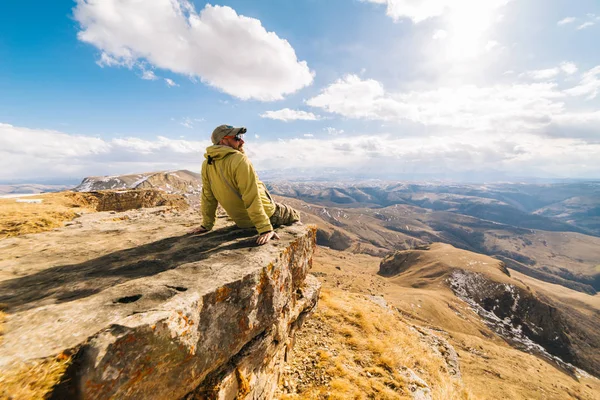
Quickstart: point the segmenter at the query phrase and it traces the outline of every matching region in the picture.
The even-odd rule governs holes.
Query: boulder
[[[296,330],[316,305],[320,288],[319,281],[307,273],[311,266],[316,237],[316,228],[297,225],[278,230],[281,239],[260,247],[255,246],[255,232],[228,227],[201,235],[185,235],[114,253],[80,264],[50,268],[33,275],[0,283],[1,299],[7,310],[6,333],[0,345],[0,373],[32,360],[70,356],[73,360],[49,395],[51,399],[98,399],[121,398],[158,399],[233,398],[268,399],[272,397]]]

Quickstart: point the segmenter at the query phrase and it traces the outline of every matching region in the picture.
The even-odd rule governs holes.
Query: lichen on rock
[[[51,268],[29,276],[0,283],[4,287],[9,316],[4,339],[0,346],[0,371],[7,371],[19,363],[67,352],[72,355],[71,363],[47,398],[93,399],[128,398],[160,399],[233,398],[268,399],[273,394],[295,332],[315,306],[319,295],[320,283],[307,273],[311,265],[316,233],[314,228],[297,225],[278,230],[281,240],[257,248],[252,232],[227,227],[202,235],[186,235],[145,245],[143,251],[123,250],[81,264]],[[73,287],[86,287],[71,298],[60,297],[56,290],[67,287],[61,282],[52,282],[69,271]],[[22,291],[44,284],[44,296],[30,297]]]

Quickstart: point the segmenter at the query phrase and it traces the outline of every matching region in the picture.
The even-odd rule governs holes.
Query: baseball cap
[[[234,136],[239,134],[243,134],[248,130],[244,127],[234,127],[230,125],[221,125],[216,127],[212,133],[211,138],[213,144],[217,144],[226,136]]]

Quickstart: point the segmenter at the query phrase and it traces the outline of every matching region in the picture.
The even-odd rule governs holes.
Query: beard
[[[245,154],[245,152],[244,145],[240,145],[237,150],[243,154]]]

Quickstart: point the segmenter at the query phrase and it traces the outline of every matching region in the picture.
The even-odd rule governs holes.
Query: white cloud
[[[538,70],[528,71],[519,75],[519,77],[527,77],[535,80],[544,81],[552,80],[558,77],[561,72],[566,74],[571,75],[575,74],[578,70],[578,69],[575,63],[565,61],[561,63],[556,67],[545,69]]]
[[[488,41],[485,47],[485,50],[489,52],[490,51],[497,47],[500,44],[496,41],[490,40],[492,41]]]
[[[593,112],[572,112],[554,116],[551,123],[544,132],[550,136],[578,138],[591,142],[600,143],[600,111]]]
[[[38,157],[50,159],[58,159],[72,157],[87,157],[105,153],[110,150],[110,146],[103,140],[98,138],[78,135],[70,135],[56,131],[50,130],[42,130],[17,127],[8,124],[0,123],[0,151],[11,152],[22,155],[25,157]]]
[[[440,29],[438,30],[436,30],[433,35],[433,40],[442,40],[448,37],[448,35],[447,31]]]
[[[529,71],[519,75],[522,76],[529,77],[535,80],[550,80],[557,77],[561,71],[561,69],[557,67],[553,68],[546,69]]]
[[[582,24],[577,27],[577,30],[582,30],[590,27],[595,25],[595,23],[589,21]]]
[[[341,143],[338,137],[326,137],[317,141],[309,134],[302,138],[247,143],[247,153],[258,169],[305,168],[308,164],[320,167],[340,167],[363,172],[369,170],[382,174],[389,172],[448,173],[467,170],[497,170],[521,176],[525,170],[529,176],[600,177],[600,164],[596,162],[600,150],[600,144],[575,138],[553,137],[552,132],[545,136],[520,133],[501,133],[497,135],[481,135],[464,132],[457,135],[442,135],[425,137],[392,135],[384,133],[359,135]],[[192,141],[159,137],[151,140],[131,137],[108,140],[47,130],[30,129],[0,123],[0,179],[57,177],[82,178],[86,176],[132,173],[185,168],[198,171],[205,148],[211,144],[208,140]],[[555,121],[556,127],[580,126],[594,128],[600,119],[600,113],[566,115]]]
[[[580,83],[576,86],[572,88],[565,90],[565,94],[566,93],[573,96],[585,96],[589,99],[594,99],[598,94],[600,90],[600,66],[596,66],[583,74]]]
[[[357,75],[347,75],[324,89],[319,95],[308,100],[308,105],[350,118],[399,122],[407,120],[429,126],[434,126],[485,131],[489,130],[509,132],[534,129],[547,125],[552,115],[562,113],[564,105],[560,99],[564,96],[557,88],[556,84],[550,83],[499,85],[484,87],[470,85],[442,88],[436,90],[387,93],[379,82],[371,79],[362,81]]]
[[[557,25],[561,26],[566,25],[572,23],[576,21],[576,18],[572,17],[567,17],[557,22]]]
[[[144,70],[143,69],[141,78],[145,80],[155,80],[159,78],[154,74],[154,72],[150,70]]]
[[[136,63],[132,60],[119,60],[109,55],[106,52],[102,52],[99,59],[95,62],[101,67],[123,67],[132,68]]]
[[[179,124],[189,129],[193,129],[194,128],[196,123],[202,122],[206,122],[204,118],[197,118],[185,117],[179,121]],[[172,121],[177,121],[173,118],[171,118]]]
[[[311,138],[315,136],[312,134],[305,134],[302,136],[307,137]]]
[[[578,71],[578,69],[577,67],[574,63],[570,62],[562,62],[560,65],[561,70],[568,75],[572,75]]]
[[[0,123],[0,179],[57,177],[80,178],[90,175],[118,174],[179,168],[196,168],[204,150],[210,144],[209,140],[201,141],[191,141],[171,139],[160,136],[153,140],[128,137],[106,140],[95,137],[68,134],[50,130],[32,129]]]
[[[261,137],[257,134],[254,135],[256,139],[259,139]]]
[[[431,18],[437,17],[445,14],[457,12],[465,12],[470,9],[474,16],[479,9],[495,10],[508,4],[511,0],[490,0],[486,1],[470,0],[422,0],[418,1],[412,0],[362,0],[364,1],[379,4],[387,5],[386,14],[396,21],[402,18],[409,18],[415,23],[419,23]]]
[[[172,80],[168,78],[164,78],[165,83],[170,87],[178,87],[179,85]]]
[[[344,130],[337,129],[333,127],[327,127],[323,129],[330,135],[336,135],[343,134],[344,132]]]
[[[275,111],[267,111],[259,116],[265,118],[284,121],[286,122],[296,120],[316,120],[320,119],[320,117],[310,112],[303,111],[299,110],[294,110],[287,108]]]
[[[191,119],[186,117],[186,118],[182,119],[184,120],[180,122],[180,126],[181,125],[189,129],[191,129],[195,126],[193,126],[194,121]]]
[[[187,76],[198,77],[204,82],[240,99],[255,99],[265,101],[277,100],[312,83],[314,74],[309,69],[305,61],[298,61],[296,54],[289,42],[266,30],[259,20],[239,15],[231,7],[207,5],[200,13],[196,12],[193,5],[187,0],[158,0],[141,2],[137,0],[78,0],[73,15],[80,25],[79,39],[98,48],[101,52],[98,64],[102,66],[125,66],[130,68],[141,60],[153,66]]]
[[[446,61],[458,61],[470,59],[475,59],[487,50],[489,53],[495,42],[492,36],[494,26],[502,22],[503,18],[499,17],[501,9],[513,0],[423,0],[419,1],[413,0],[362,0],[368,2],[387,5],[387,15],[397,21],[407,18],[417,25],[429,19],[440,18],[435,24],[444,27],[438,30],[431,36],[436,40],[444,39],[444,49],[436,49],[435,54],[440,63]]]
[[[341,144],[338,138],[315,140],[311,138],[300,138],[251,144],[247,146],[247,153],[258,169],[304,168],[308,165],[343,168],[362,173],[373,172],[381,176],[387,173],[421,173],[450,174],[462,171],[499,171],[516,176],[588,177],[593,178],[600,176],[600,164],[595,162],[600,145],[586,142],[577,139],[544,137],[528,134],[503,134],[495,137],[478,135],[463,134],[456,136],[416,137],[400,137],[387,134],[354,136]]]

